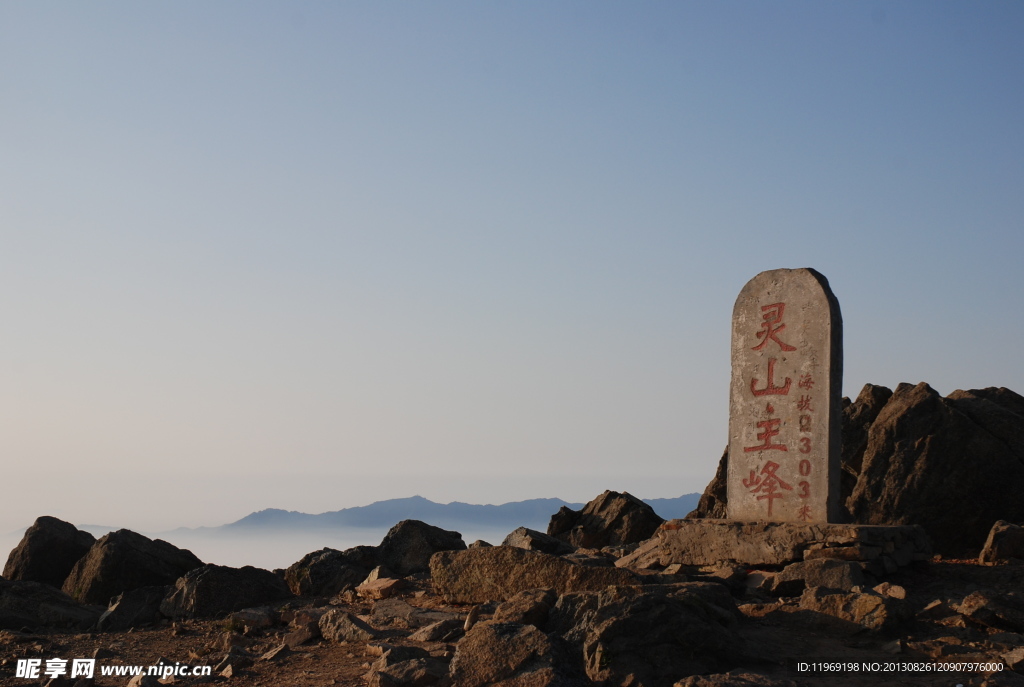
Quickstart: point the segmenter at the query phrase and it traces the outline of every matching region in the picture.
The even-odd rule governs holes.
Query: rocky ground
[[[558,599],[535,592],[528,602],[448,604],[425,573],[405,578],[406,586],[384,599],[368,600],[350,591],[331,598],[296,598],[270,608],[240,612],[218,620],[180,619],[114,632],[71,632],[45,629],[0,632],[0,685],[47,684],[13,677],[17,658],[97,658],[97,665],[154,665],[164,662],[212,666],[212,678],[176,678],[172,684],[232,683],[246,685],[342,685],[441,684],[451,679],[452,668],[466,663],[469,646],[499,680],[489,680],[479,666],[468,666],[461,684],[584,684],[577,658],[566,655],[560,667],[557,646],[535,629],[549,630]],[[777,597],[747,586],[756,578],[726,580],[739,613],[727,626],[733,646],[713,647],[717,677],[691,678],[687,685],[1024,685],[1024,608],[989,602],[989,612],[967,607],[972,594],[997,595],[997,589],[1024,590],[1024,561],[987,567],[968,560],[938,560],[899,572],[888,582],[905,591],[905,614],[883,627],[870,628],[804,609],[800,596]],[[872,672],[810,673],[795,669],[799,662],[836,661],[887,664],[899,662],[964,662],[1003,663],[1007,671],[990,675],[974,670],[925,674]],[[683,581],[714,578],[695,569],[671,582],[662,571],[650,588],[713,584]],[[130,678],[97,676],[94,685],[127,685]],[[504,648],[491,628],[512,635]],[[468,634],[463,630],[471,611],[478,616]],[[501,674],[522,677],[521,681],[501,682]],[[514,646],[528,647],[517,656]],[[340,622],[324,622],[333,614]]]

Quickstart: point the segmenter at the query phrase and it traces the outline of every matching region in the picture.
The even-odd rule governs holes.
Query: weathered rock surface
[[[561,540],[535,530],[524,527],[519,527],[503,539],[502,546],[507,546],[554,555],[558,555],[572,553],[576,548]]]
[[[899,599],[880,594],[872,590],[843,592],[822,587],[805,589],[800,599],[800,608],[830,616],[838,620],[855,624],[867,629],[878,631],[891,629],[907,618],[908,612],[905,604]]]
[[[820,523],[789,523],[743,522],[707,519],[703,520],[674,520],[664,523],[651,541],[656,541],[658,561],[662,566],[672,564],[707,566],[732,562],[751,565],[784,565],[810,558],[834,558],[842,560],[867,560],[869,564],[889,562],[894,570],[915,560],[927,560],[932,555],[928,538],[920,526],[885,527]],[[644,558],[654,554],[645,550]]]
[[[886,387],[866,383],[854,402],[844,397],[841,421],[842,446],[841,451],[841,501],[844,505],[852,493],[861,470],[865,451],[868,444],[868,436],[870,427],[892,395],[892,391]]]
[[[191,571],[176,581],[174,591],[161,603],[160,610],[164,615],[171,617],[214,617],[247,608],[271,603],[293,597],[292,593],[282,579],[270,571],[249,566],[236,568],[209,564]]]
[[[731,628],[737,624],[738,612],[725,586],[711,583],[684,583],[677,585],[608,588],[601,591],[572,593],[561,596],[549,615],[546,628],[549,633],[556,633],[581,649],[583,665],[588,678],[601,684],[619,685],[634,684],[649,687],[666,687],[682,677],[719,670],[727,666],[742,649],[742,641]]]
[[[95,542],[84,557],[75,564],[62,587],[67,594],[79,601],[106,605],[113,596],[142,587],[174,584],[177,579],[188,572],[204,564],[189,551],[178,548],[162,540],[153,540],[129,530],[122,529],[105,535]]]
[[[0,629],[19,629],[23,627],[35,628],[46,626],[73,628],[84,630],[94,625],[102,612],[102,608],[84,606],[76,602],[63,592],[45,583],[26,581],[8,581],[0,578]]]
[[[1024,527],[1001,520],[995,523],[989,533],[979,557],[979,563],[988,564],[1011,559],[1017,559],[1024,560]]]
[[[805,588],[814,587],[821,587],[844,591],[849,591],[856,586],[863,586],[866,582],[860,565],[853,562],[824,558],[820,558],[790,564],[773,577],[769,588],[772,593],[784,596],[796,596],[802,594]]]
[[[457,687],[484,687],[493,685],[535,687],[553,687],[570,684],[573,677],[561,647],[534,626],[487,621],[476,624],[458,644],[451,664],[450,677]]]
[[[379,546],[379,562],[398,575],[404,576],[428,571],[431,556],[435,553],[441,551],[463,550],[467,548],[460,533],[435,527],[417,520],[403,520],[390,529]]]
[[[1019,485],[1024,484],[1024,437],[1019,430],[1024,422],[1024,398],[1006,388],[956,391],[944,399],[927,384],[900,384],[870,427],[861,472],[847,505],[856,522],[888,525],[917,523],[926,528],[937,552],[950,556],[976,555],[996,520],[1024,521],[1024,499],[1020,498]]]
[[[304,596],[331,596],[352,588],[362,582],[377,564],[378,552],[376,547],[360,546],[343,551],[327,548],[308,554],[285,570],[285,581],[294,594]]]
[[[727,673],[692,676],[678,682],[674,687],[799,687],[793,680],[772,678],[763,674],[750,672],[742,669],[738,669]]]
[[[596,548],[635,543],[648,539],[664,520],[656,514],[652,507],[628,493],[605,491],[578,512],[563,505],[552,517],[548,526],[547,534],[579,548]]]
[[[555,556],[507,546],[499,546],[455,552],[439,552],[431,558],[430,565],[435,591],[452,603],[480,603],[490,601],[503,601],[524,590],[543,588],[552,589],[561,594],[573,591],[596,590],[612,585],[635,585],[640,583],[635,575],[627,570],[613,567],[595,567],[576,565]]]
[[[998,592],[990,590],[978,590],[967,596],[957,609],[959,613],[977,623],[990,627],[1020,633],[1024,632],[1024,592],[1013,590],[1005,592]]]
[[[534,589],[520,592],[498,605],[494,612],[492,619],[496,622],[508,622],[526,625],[533,625],[539,628],[544,628],[549,612],[556,602],[558,596],[552,589]]]
[[[32,581],[46,583],[59,589],[77,561],[87,553],[96,540],[91,534],[77,529],[74,525],[50,516],[41,516],[26,531],[19,544],[10,553],[3,571],[3,577],[11,581]]]
[[[98,629],[105,631],[119,631],[154,623],[164,617],[160,612],[160,604],[172,588],[169,586],[154,586],[139,588],[119,595],[113,598],[108,608],[98,620]]]
[[[334,642],[347,641],[368,641],[376,638],[381,634],[369,625],[353,615],[340,609],[333,609],[326,612],[320,619],[319,624],[320,632],[324,638]]]

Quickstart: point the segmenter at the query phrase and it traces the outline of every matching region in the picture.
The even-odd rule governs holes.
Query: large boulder
[[[712,583],[685,583],[676,585],[658,585],[643,587],[611,587],[600,591],[582,592],[563,595],[550,612],[545,630],[550,634],[560,635],[579,648],[579,656],[589,679],[598,684],[617,685],[642,685],[646,687],[668,687],[681,678],[691,675],[712,672],[728,667],[742,649],[742,641],[732,628],[740,617],[730,594],[724,586]]]
[[[417,520],[403,520],[390,529],[378,547],[380,564],[396,574],[402,576],[425,572],[429,569],[431,556],[435,553],[441,551],[463,550],[467,548],[460,533],[441,529]]]
[[[293,594],[281,578],[270,571],[249,566],[237,568],[208,564],[192,570],[176,581],[174,591],[166,597],[160,606],[160,612],[170,617],[215,617],[243,609],[264,605],[291,598]]]
[[[0,578],[0,629],[20,629],[24,627],[34,628],[47,626],[85,630],[93,626],[98,619],[103,609],[99,607],[88,607],[78,603],[61,591],[45,583],[26,581],[8,581]]]
[[[474,625],[458,643],[450,668],[452,683],[461,687],[488,687],[492,685],[522,685],[526,687],[557,687],[576,683],[565,648],[561,644],[531,625],[486,621]]]
[[[502,543],[503,546],[508,546],[555,555],[569,554],[575,551],[575,547],[562,540],[541,532],[524,527],[519,527],[506,536]]]
[[[376,547],[360,546],[343,551],[327,548],[308,554],[285,570],[285,580],[292,592],[300,596],[331,596],[359,585],[377,564],[378,552]]]
[[[555,556],[507,546],[435,553],[429,563],[435,591],[451,603],[481,603],[489,601],[505,601],[521,591],[543,588],[552,589],[561,594],[574,591],[595,590],[612,585],[640,585],[639,579],[629,570],[611,567],[597,567],[578,565]]]
[[[875,524],[920,524],[928,531],[936,552],[952,556],[977,555],[991,527],[997,520],[1024,521],[1024,498],[1020,498],[1020,485],[1024,483],[1024,437],[1019,430],[1024,424],[1024,398],[1007,389],[957,390],[944,399],[927,384],[900,384],[870,427],[862,467],[847,506],[856,522]]]
[[[855,488],[857,479],[861,471],[864,455],[867,448],[870,427],[891,397],[893,392],[886,387],[867,383],[862,389],[856,400],[851,402],[849,398],[843,398],[843,406],[841,420],[841,467],[840,502],[844,504]]]
[[[141,587],[113,598],[108,608],[100,617],[97,624],[98,629],[105,631],[123,631],[135,627],[139,627],[157,622],[164,617],[160,612],[160,606],[164,598],[172,588],[168,586]]]
[[[578,512],[563,505],[550,521],[547,534],[577,547],[586,548],[597,548],[635,543],[649,538],[664,521],[649,505],[628,493],[605,491]]]
[[[95,542],[86,555],[75,564],[62,587],[65,592],[79,601],[106,605],[113,596],[146,586],[171,585],[184,574],[204,564],[189,551],[177,547],[163,540],[153,540],[129,530],[123,529],[105,535]]]
[[[1001,520],[995,523],[989,533],[984,546],[979,557],[979,564],[990,564],[1005,560],[1014,559],[1024,560],[1024,527]]]
[[[11,551],[3,571],[3,577],[12,581],[32,581],[45,583],[60,588],[76,562],[86,554],[95,541],[93,535],[78,529],[72,524],[50,516],[41,516],[29,527],[17,547]]]

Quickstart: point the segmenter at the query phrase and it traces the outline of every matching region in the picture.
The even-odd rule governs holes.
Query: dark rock
[[[119,595],[112,600],[108,608],[99,619],[97,628],[103,631],[121,631],[157,622],[164,617],[160,612],[160,604],[171,588],[170,586],[154,586],[139,588]]]
[[[718,465],[715,475],[704,491],[698,503],[698,507],[687,515],[685,519],[701,519],[705,518],[724,519],[728,517],[727,504],[728,446],[726,446]]]
[[[849,591],[856,586],[863,586],[866,582],[860,565],[853,562],[824,558],[818,558],[788,565],[779,573],[773,577],[768,589],[774,594],[782,596],[798,596],[808,587],[822,587],[845,591]]]
[[[124,592],[147,586],[170,585],[187,572],[203,565],[201,561],[189,551],[178,548],[163,540],[152,540],[129,530],[122,529],[105,535],[95,542],[84,557],[75,564],[63,585],[63,590],[75,599],[87,603],[108,604],[111,598]]]
[[[379,545],[380,563],[398,575],[404,576],[428,571],[431,556],[438,551],[466,550],[466,545],[458,532],[444,530],[416,520],[405,520],[392,527]]]
[[[340,609],[331,609],[320,618],[319,626],[322,636],[326,639],[337,642],[344,641],[351,641],[362,642],[375,639],[381,634],[369,625],[356,617]]]
[[[741,669],[737,669],[726,673],[692,676],[676,683],[675,687],[798,687],[796,682],[786,679],[778,679]]]
[[[332,596],[355,587],[362,582],[377,564],[378,552],[376,547],[361,546],[342,551],[327,548],[308,554],[285,570],[284,579],[294,594],[302,596]]]
[[[1001,520],[995,523],[989,533],[979,558],[979,563],[988,564],[1011,559],[1017,559],[1024,560],[1024,527]]]
[[[854,403],[844,397],[841,421],[842,433],[840,503],[845,503],[852,493],[861,470],[864,455],[868,442],[868,434],[870,427],[892,395],[892,391],[886,387],[866,383]]]
[[[3,571],[3,577],[11,581],[33,581],[49,584],[59,589],[77,561],[87,553],[95,541],[93,535],[78,529],[70,523],[48,516],[41,516],[29,527],[17,547],[11,551]]]
[[[454,684],[460,687],[482,687],[498,684],[533,686],[566,684],[573,678],[567,669],[571,662],[560,645],[533,626],[485,621],[474,626],[458,644],[451,664],[450,675]]]
[[[487,541],[481,540],[476,540],[470,544],[469,544],[468,548],[484,548],[494,546]]]
[[[286,645],[292,648],[296,647],[321,637],[321,633],[319,627],[319,623],[308,622],[300,625],[295,629],[285,635],[282,639]]]
[[[553,555],[568,554],[574,551],[574,547],[561,540],[535,530],[524,527],[520,527],[510,533],[502,542],[502,546],[509,546],[532,551],[536,551]]]
[[[439,552],[431,558],[430,565],[435,591],[451,603],[481,603],[489,601],[503,601],[524,590],[543,588],[552,589],[559,593],[599,589],[612,585],[629,585],[640,584],[636,575],[626,569],[582,566],[574,564],[555,556],[508,546],[499,546],[455,552]]]
[[[552,589],[533,589],[520,592],[502,603],[496,608],[492,618],[496,622],[508,622],[526,625],[533,625],[543,630],[549,612],[556,602],[558,596]]]
[[[389,687],[394,686],[425,687],[439,683],[447,677],[449,666],[447,662],[437,658],[432,658],[425,651],[419,650],[424,655],[397,660],[396,656],[405,656],[412,647],[395,647],[387,652],[371,666],[371,670],[367,677],[368,687]]]
[[[589,503],[579,512],[564,506],[551,518],[547,533],[578,548],[598,548],[636,543],[648,539],[665,520],[656,514],[652,507],[628,493],[606,491]]]
[[[730,628],[737,623],[738,612],[730,595],[723,585],[711,583],[684,583],[676,585],[608,588],[598,592],[580,592],[561,596],[548,616],[547,631],[562,635],[568,641],[581,647],[583,664],[588,678],[596,683],[614,685],[635,684],[650,687],[667,687],[682,677],[719,670],[731,662],[742,648],[742,639]]]
[[[290,598],[292,594],[283,580],[269,571],[249,566],[234,568],[209,564],[193,570],[176,581],[174,591],[166,597],[160,607],[162,613],[170,617],[215,617],[246,608],[263,605]]]
[[[1024,521],[1024,499],[1020,498],[1019,485],[1024,484],[1024,437],[1019,430],[1024,422],[1024,398],[1007,389],[957,390],[944,399],[925,383],[915,386],[900,384],[870,427],[862,467],[855,490],[846,504],[856,522],[885,525],[918,523],[926,529],[937,552],[949,556],[975,555],[996,520]]]
[[[47,626],[85,630],[94,625],[102,612],[102,608],[84,606],[76,602],[64,593],[45,583],[26,581],[7,581],[0,578],[0,629],[19,629],[23,627],[38,627]]]
[[[978,590],[968,595],[957,609],[960,614],[978,623],[992,628],[1014,632],[1024,632],[1024,592],[1012,591],[1002,593],[989,590]]]

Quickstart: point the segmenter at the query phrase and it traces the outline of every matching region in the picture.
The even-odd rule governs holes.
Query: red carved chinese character
[[[768,516],[772,515],[772,506],[775,499],[784,497],[783,493],[778,493],[779,488],[791,491],[792,487],[776,475],[776,470],[781,466],[768,460],[758,475],[754,470],[750,470],[750,478],[742,480],[743,485],[753,493],[761,492],[761,495],[757,496],[757,500],[768,500]]]
[[[756,378],[752,378],[750,388],[754,396],[773,395],[788,395],[792,380],[786,376],[784,386],[775,386],[774,381],[774,369],[776,358],[768,358],[768,369],[766,386],[762,389],[757,389],[756,386],[759,380]]]
[[[814,380],[810,374],[802,374],[799,379],[798,386],[800,388],[810,390],[814,384]]]
[[[798,511],[798,517],[805,522],[811,519],[810,511],[810,507],[807,505],[803,505]]]
[[[750,447],[744,447],[744,452],[749,452],[765,450],[775,450],[788,451],[787,447],[782,444],[772,444],[770,439],[780,433],[779,427],[781,423],[781,419],[775,418],[770,418],[757,423],[758,427],[764,431],[757,433],[757,438],[762,441],[762,445]]]
[[[797,349],[781,341],[777,336],[787,326],[782,321],[785,305],[783,302],[769,305],[762,306],[763,316],[763,321],[758,335],[761,340],[759,344],[751,349],[754,350],[762,350],[769,340],[775,341],[783,351],[794,351]]]
[[[807,395],[801,395],[801,396],[797,403],[797,409],[801,411],[814,412],[811,404],[811,396]]]

